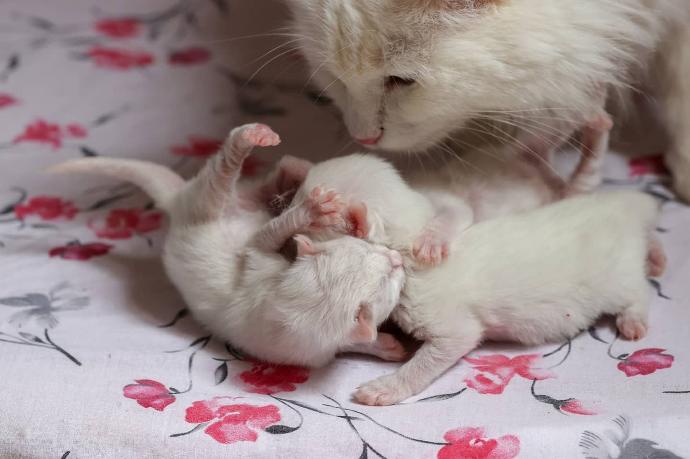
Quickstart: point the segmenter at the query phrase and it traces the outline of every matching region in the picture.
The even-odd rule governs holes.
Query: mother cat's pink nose
[[[360,138],[355,138],[355,140],[359,143],[363,145],[376,145],[379,141],[383,135],[382,129],[376,137]]]

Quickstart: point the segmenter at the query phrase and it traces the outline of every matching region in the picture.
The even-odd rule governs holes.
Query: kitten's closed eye
[[[390,90],[399,87],[405,87],[410,86],[416,83],[416,80],[406,77],[392,75],[385,77],[385,82],[384,82],[386,90]]]

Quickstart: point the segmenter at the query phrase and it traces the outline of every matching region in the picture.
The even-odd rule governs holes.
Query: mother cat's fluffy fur
[[[673,142],[665,159],[673,172],[677,191],[686,199],[690,199],[690,31],[690,6],[687,0],[286,0],[293,11],[294,30],[314,73],[313,78],[335,100],[353,137],[387,150],[421,151],[441,142],[473,118],[490,118],[502,125],[518,124],[524,128],[521,136],[545,136],[554,143],[562,142],[602,107],[602,92],[620,92],[650,76],[656,81]]]

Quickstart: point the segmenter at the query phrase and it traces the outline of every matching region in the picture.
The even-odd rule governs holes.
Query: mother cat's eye
[[[413,79],[405,77],[398,76],[392,75],[394,76],[389,76],[385,77],[384,81],[385,87],[388,90],[393,89],[397,87],[404,87],[413,85],[417,81]]]

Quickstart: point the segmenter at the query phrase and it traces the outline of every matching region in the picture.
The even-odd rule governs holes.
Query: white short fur
[[[673,142],[666,159],[674,174],[677,190],[690,201],[690,62],[690,8],[685,0],[286,0],[293,11],[294,38],[299,43],[313,70],[313,80],[336,101],[353,138],[376,139],[377,147],[388,150],[420,151],[442,142],[473,118],[488,118],[505,127],[519,126],[527,136],[535,135],[553,142],[562,141],[596,115],[602,106],[602,91],[620,93],[650,75],[656,78]]]
[[[295,238],[297,254],[290,262],[277,251],[298,232],[307,232],[313,225],[326,226],[333,221],[332,196],[317,194],[272,220],[267,208],[272,196],[265,194],[290,192],[282,186],[290,181],[282,172],[294,173],[294,162],[282,162],[265,184],[238,181],[242,163],[253,147],[275,145],[280,139],[265,125],[245,125],[232,131],[218,155],[210,159],[196,177],[186,182],[167,167],[141,161],[105,158],[85,158],[57,165],[53,171],[95,173],[130,181],[147,191],[170,216],[170,228],[163,247],[163,263],[170,278],[182,294],[194,316],[218,337],[226,340],[253,356],[270,362],[318,366],[327,363],[340,350],[367,352],[384,358],[401,359],[403,354],[402,348],[388,336],[376,333],[376,326],[383,322],[397,303],[403,279],[400,256],[392,250],[349,237],[337,241],[313,242],[304,237]]]
[[[386,405],[396,403],[421,391],[446,370],[485,339],[498,339],[534,344],[571,338],[590,325],[602,314],[617,314],[617,324],[622,333],[629,338],[641,338],[646,331],[650,288],[646,278],[650,234],[657,220],[658,207],[652,197],[636,192],[615,192],[575,197],[528,212],[478,223],[457,237],[455,252],[447,262],[431,270],[408,272],[401,303],[391,316],[405,331],[424,341],[422,348],[396,372],[365,384],[353,396],[359,402],[372,405]]]

